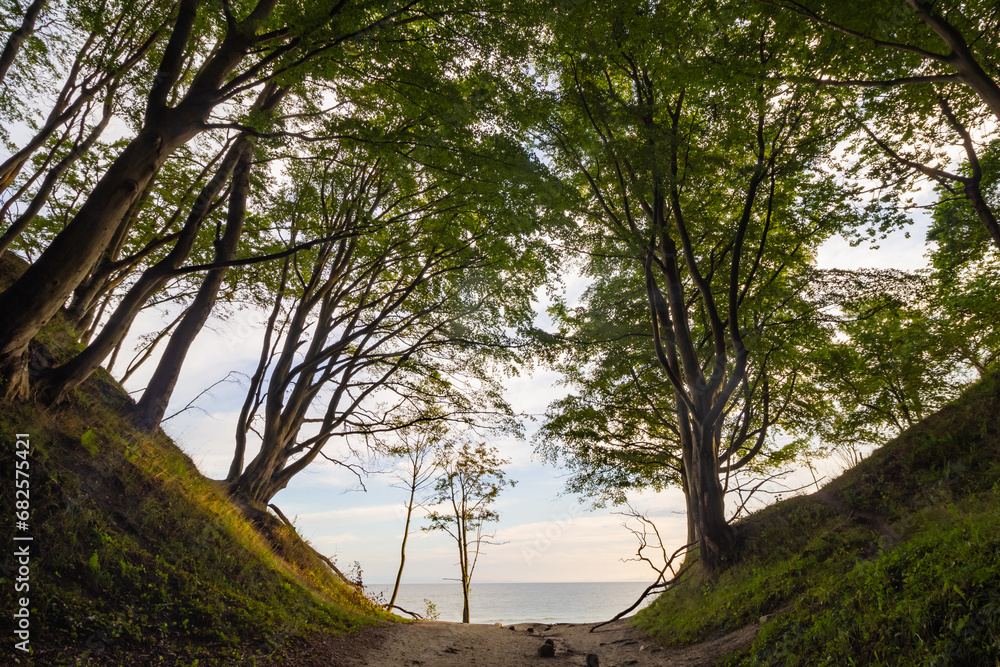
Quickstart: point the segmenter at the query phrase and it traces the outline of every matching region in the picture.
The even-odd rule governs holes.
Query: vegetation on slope
[[[0,437],[7,451],[1,506],[13,510],[15,433],[30,434],[31,521],[29,533],[33,538],[30,581],[32,657],[10,651],[19,664],[56,664],[92,660],[92,664],[250,664],[268,657],[278,659],[294,644],[316,632],[338,634],[385,617],[356,590],[340,579],[292,529],[269,515],[254,515],[251,522],[163,433],[150,437],[132,426],[129,416],[133,402],[108,376],[99,374],[83,386],[60,408],[44,410],[30,404],[0,406]],[[0,561],[0,607],[13,611],[15,563],[8,549]],[[72,331],[53,323],[35,354],[68,354]]]
[[[736,528],[746,544],[740,563],[712,582],[695,575],[662,596],[637,616],[637,623],[667,643],[687,643],[765,619],[753,646],[727,659],[727,664],[808,665],[826,664],[905,665],[994,665],[1000,658],[1000,377],[993,374],[974,386],[960,398],[881,448],[866,460],[814,494],[785,500],[744,520]]]

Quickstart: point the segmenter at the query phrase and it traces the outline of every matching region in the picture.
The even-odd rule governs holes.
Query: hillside
[[[753,646],[724,660],[728,665],[1000,665],[1000,378],[994,375],[973,386],[959,399],[879,449],[867,459],[815,493],[786,500],[744,519],[736,528],[746,544],[740,563],[714,582],[706,584],[695,574],[636,616],[638,625],[669,645],[703,640],[761,620],[762,626]]]
[[[11,539],[12,521],[4,520],[4,552],[0,560],[0,608],[13,611],[22,594],[30,598],[30,657],[13,649],[10,639],[3,651],[2,664],[184,665],[231,664],[310,664],[302,655],[303,645],[335,652],[328,639],[388,617],[338,576],[292,529],[270,514],[247,519],[171,440],[161,433],[152,438],[134,429],[127,418],[132,399],[107,374],[99,373],[56,410],[44,410],[32,405],[0,405],[0,435],[6,451],[1,505],[13,514],[17,433],[29,435],[30,513],[27,529],[15,532],[18,537],[30,536],[29,591],[14,594],[19,565],[11,547],[27,543]],[[62,356],[71,344],[70,332],[56,324],[47,329],[35,357]],[[17,270],[16,263],[5,258],[3,277]],[[12,638],[11,615],[5,615],[4,636]]]

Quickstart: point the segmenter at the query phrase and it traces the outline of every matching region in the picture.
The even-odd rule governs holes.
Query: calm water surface
[[[648,583],[477,583],[473,582],[470,595],[470,614],[472,623],[497,623],[509,624],[523,622],[590,622],[608,620],[635,602]],[[457,583],[439,583],[435,584],[401,584],[397,605],[414,612],[424,614],[427,606],[424,600],[428,599],[434,603],[442,621],[461,621],[462,609],[461,586]],[[392,589],[392,585],[372,585],[365,587],[371,597],[381,595],[383,602],[388,600]],[[644,600],[644,607],[653,600],[654,596]]]

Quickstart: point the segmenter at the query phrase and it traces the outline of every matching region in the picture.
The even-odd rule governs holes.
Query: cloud
[[[324,545],[333,546],[335,549],[339,544],[344,543],[356,542],[360,539],[358,536],[352,533],[341,533],[343,534],[329,535],[325,535],[313,538],[310,541],[314,547],[320,547]]]
[[[396,521],[404,516],[405,508],[399,503],[335,509],[299,514],[298,518],[303,521],[314,522],[319,521],[340,525],[367,524],[388,521]]]

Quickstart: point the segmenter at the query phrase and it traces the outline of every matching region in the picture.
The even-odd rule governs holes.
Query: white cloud
[[[312,522],[321,521],[327,523],[341,525],[364,524],[387,521],[398,521],[405,510],[400,503],[391,504],[356,507],[309,512],[297,515],[300,520]]]
[[[358,536],[352,533],[342,533],[344,534],[330,535],[324,535],[311,539],[310,542],[314,547],[320,547],[324,545],[327,545],[335,547],[342,543],[356,542],[360,539]]]

